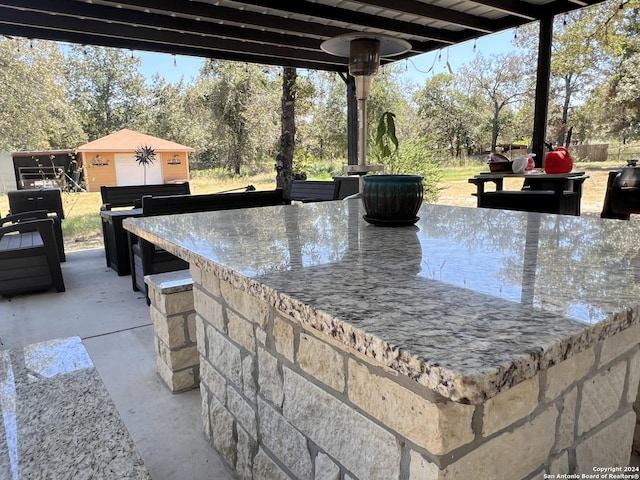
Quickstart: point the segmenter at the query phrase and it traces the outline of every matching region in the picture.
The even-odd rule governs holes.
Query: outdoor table
[[[218,452],[238,473],[279,472],[294,478],[310,478],[321,468],[348,472],[353,479],[423,478],[486,478],[533,478],[546,473],[593,473],[593,467],[625,466],[629,460],[636,419],[633,409],[640,377],[639,324],[640,272],[637,267],[640,223],[606,221],[598,218],[422,204],[415,227],[387,228],[367,224],[359,199],[240,210],[125,219],[124,228],[188,261],[193,284],[194,326],[199,354],[204,433]]]
[[[583,182],[589,177],[582,172],[578,172],[563,174],[548,174],[537,172],[519,174],[509,173],[482,173],[467,180],[477,186],[477,206],[483,208],[491,208],[548,213],[558,213],[579,216]],[[503,190],[504,179],[509,178],[524,178],[526,188],[519,190]],[[495,191],[485,191],[485,185],[488,181],[495,184]]]
[[[111,210],[101,210],[100,213],[102,222],[105,253],[107,266],[116,271],[119,276],[129,275],[131,271],[129,249],[129,241],[127,231],[123,229],[123,219],[133,217],[141,217],[143,213],[141,208],[132,208],[134,209]]]

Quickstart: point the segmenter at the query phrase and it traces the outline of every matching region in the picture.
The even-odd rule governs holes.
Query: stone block
[[[627,402],[631,404],[635,403],[638,397],[638,393],[640,380],[640,351],[634,354],[630,359],[629,362],[628,385],[627,390]]]
[[[169,315],[192,312],[194,309],[193,293],[191,288],[185,291],[170,293],[172,294],[163,294],[162,296],[164,307],[164,312]]]
[[[255,398],[258,390],[256,370],[255,355],[246,355],[242,360],[242,368],[243,390],[245,396],[255,403]]]
[[[192,312],[186,315],[187,329],[188,338],[187,339],[187,343],[197,344],[196,318],[196,312]]]
[[[287,321],[278,316],[274,317],[273,333],[276,351],[285,357],[289,361],[293,363],[294,361],[294,333],[292,325]]]
[[[207,343],[205,331],[205,322],[203,318],[199,315],[195,315],[196,341],[197,348],[201,356],[207,358]]]
[[[234,436],[234,429],[235,425],[234,418],[218,400],[214,397],[210,397],[209,402],[209,420],[211,428],[211,440],[212,444],[215,449],[231,468],[235,468],[236,462],[237,445]]]
[[[485,402],[484,406],[482,436],[488,436],[512,424],[533,412],[538,405],[539,381],[539,375],[534,376],[534,377],[524,381],[505,391],[499,393]]]
[[[200,364],[200,377],[203,384],[222,404],[226,404],[226,381],[224,377],[218,373],[215,369],[209,362],[209,361],[203,358]]]
[[[254,354],[256,346],[254,330],[253,331],[254,325],[250,322],[244,319],[230,310],[227,315],[227,325],[229,337]]]
[[[266,346],[267,332],[262,328],[258,326],[257,325],[255,332],[257,343],[263,346]]]
[[[208,402],[209,395],[206,389],[201,389],[201,415],[203,427],[204,435],[209,442],[211,438],[211,431],[209,419],[209,400]]]
[[[218,277],[213,273],[203,269],[201,279],[202,288],[214,297],[221,298],[220,285],[220,281]]]
[[[220,286],[222,296],[230,308],[234,310],[247,320],[258,324],[265,329],[270,309],[268,304],[246,293],[226,282],[221,282]]]
[[[297,361],[301,368],[312,376],[335,390],[339,392],[344,392],[345,384],[345,363],[344,358],[341,354],[326,343],[312,336],[302,333],[299,337],[299,344],[297,354]]]
[[[617,357],[634,348],[640,343],[640,325],[636,324],[620,332],[615,335],[604,340],[601,351],[599,366],[603,366],[613,360]]]
[[[624,389],[626,373],[626,362],[622,361],[598,373],[585,381],[582,390],[581,406],[578,417],[578,435],[582,435],[603,422],[614,414],[619,408]]]
[[[281,407],[284,398],[283,389],[283,381],[282,374],[278,367],[277,359],[263,348],[258,348],[258,377],[259,393],[267,400],[277,407]]]
[[[167,317],[152,305],[150,308],[150,314],[154,329],[155,335],[170,348],[174,348],[183,346],[187,344],[186,340],[185,331],[184,318],[179,315],[177,316]]]
[[[193,292],[195,309],[203,318],[207,322],[221,332],[225,332],[225,324],[223,312],[223,306],[215,299],[196,286]]]
[[[253,480],[292,480],[290,476],[283,471],[260,447],[254,459],[253,468]]]
[[[315,460],[315,469],[314,480],[340,480],[340,470],[338,466],[332,460],[329,456],[319,451]]]
[[[604,467],[627,466],[629,462],[635,424],[635,414],[632,410],[612,422],[601,430],[585,439],[575,447],[576,459],[576,472],[582,474],[593,474],[593,467]]]
[[[159,342],[159,355],[171,370],[176,371],[194,366],[199,365],[199,354],[195,345],[171,350],[166,347],[162,342]]]
[[[171,391],[175,393],[192,389],[198,387],[199,381],[194,373],[194,369],[190,368],[179,371],[173,371],[164,363],[160,357],[156,357],[156,367],[158,374]]]
[[[594,365],[595,359],[595,352],[594,348],[590,348],[546,370],[546,378],[545,399],[551,400],[556,398],[573,383],[585,378]]]
[[[640,420],[639,422],[636,415],[636,422],[633,440],[633,447],[632,447],[634,452],[640,453]]]
[[[251,480],[253,477],[253,461],[258,449],[257,443],[242,427],[238,426],[237,429],[237,458],[235,471],[238,477],[242,480]]]
[[[558,414],[555,407],[551,406],[512,431],[503,433],[482,444],[452,464],[445,468],[443,478],[458,479],[465,479],[478,478],[478,473],[482,471],[482,478],[493,479],[509,479],[524,478],[531,474],[543,464],[546,463],[555,440],[554,434]]]
[[[256,412],[253,406],[246,401],[237,391],[234,387],[227,386],[227,407],[230,412],[235,417],[237,421],[247,432],[253,439],[257,439],[257,425]]]
[[[190,263],[189,268],[189,272],[194,284],[201,284],[202,282],[202,270],[198,267],[197,267],[192,263]]]
[[[298,480],[313,480],[313,466],[306,438],[290,424],[286,420],[282,415],[262,399],[258,397],[258,407],[262,444],[284,465],[293,473]]]
[[[393,380],[371,373],[367,366],[351,359],[348,364],[349,371],[348,388],[349,399],[362,410],[405,437],[436,455],[444,454],[473,440],[472,418],[475,407],[471,405],[465,405],[449,401],[443,401],[439,403],[432,402],[417,394],[399,385]]]
[[[549,468],[549,473],[555,477],[553,478],[559,478],[558,475],[566,475],[570,473],[569,461],[568,452],[564,451],[560,456],[552,460],[551,464]]]
[[[361,479],[374,480],[378,479],[385,480],[399,477],[400,459],[400,446],[393,434],[389,432],[337,398],[285,367],[284,372],[284,389],[285,397],[283,412],[285,419],[328,454]]]
[[[562,410],[558,427],[556,450],[558,452],[568,448],[573,445],[575,438],[574,434],[576,421],[576,413],[578,393],[578,388],[577,386],[564,395],[562,406]]]
[[[437,465],[428,461],[418,453],[412,450],[410,452],[410,463],[409,480],[435,480],[440,478],[440,471]]]
[[[235,385],[241,386],[242,376],[242,362],[240,349],[218,331],[209,325],[206,330],[208,346],[208,359],[217,370]]]

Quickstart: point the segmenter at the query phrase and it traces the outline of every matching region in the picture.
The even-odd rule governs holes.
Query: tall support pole
[[[550,78],[551,72],[551,56],[553,33],[553,23],[554,17],[551,15],[540,19],[539,45],[538,54],[536,86],[535,99],[534,122],[532,145],[532,152],[536,155],[535,159],[536,167],[542,167],[547,119]]]
[[[352,76],[347,74],[339,73],[340,76],[346,84],[347,90],[347,161],[348,165],[358,165],[358,107],[356,93],[355,78]]]

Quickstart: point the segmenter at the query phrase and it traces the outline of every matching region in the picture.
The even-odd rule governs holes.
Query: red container
[[[573,167],[573,159],[565,147],[557,147],[556,149],[547,153],[543,162],[543,166],[545,173],[552,174],[560,174],[569,173]]]

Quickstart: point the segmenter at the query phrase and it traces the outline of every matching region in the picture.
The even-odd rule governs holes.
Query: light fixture
[[[181,161],[178,154],[176,154],[170,159],[169,159],[167,163],[170,165],[180,165],[181,163]]]
[[[367,155],[367,102],[370,92],[371,78],[377,73],[380,63],[380,58],[398,55],[407,51],[411,48],[411,44],[407,41],[383,34],[367,33],[348,33],[324,41],[320,46],[323,51],[333,55],[348,58],[349,72],[355,79],[356,95],[358,103],[358,166],[345,166],[345,171],[362,175],[370,171],[382,170],[382,166],[376,165],[367,165],[366,159]]]

